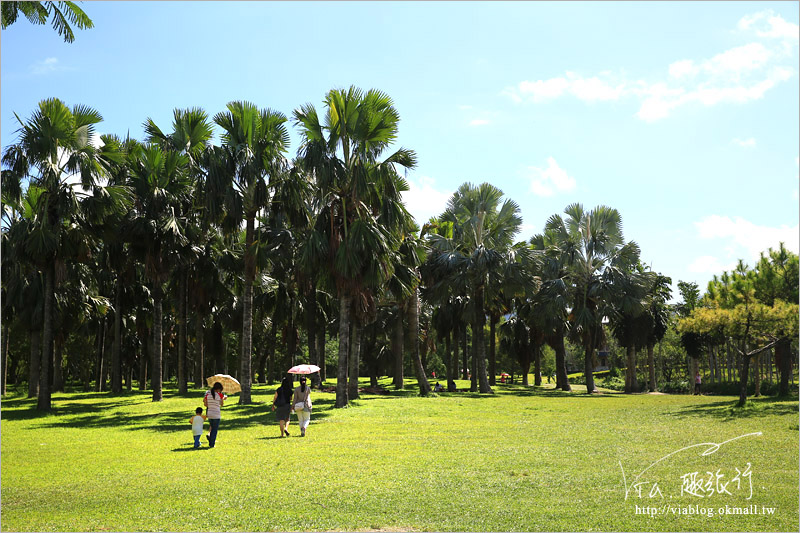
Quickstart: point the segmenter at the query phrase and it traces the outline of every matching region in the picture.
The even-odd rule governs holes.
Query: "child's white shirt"
[[[195,415],[192,419],[192,429],[193,435],[203,435],[203,430],[204,420],[201,415]]]

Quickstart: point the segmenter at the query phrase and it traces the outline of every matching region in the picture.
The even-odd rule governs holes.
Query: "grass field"
[[[303,440],[293,419],[290,438],[278,439],[278,429],[268,408],[274,388],[255,387],[255,405],[238,406],[234,395],[225,407],[216,449],[193,450],[189,418],[202,401],[200,389],[182,397],[167,389],[163,402],[151,403],[149,394],[68,393],[54,395],[54,414],[41,415],[34,410],[35,401],[11,394],[2,401],[2,531],[233,531],[308,530],[531,531],[598,530],[687,531],[790,531],[798,529],[798,400],[753,399],[746,408],[734,409],[732,397],[566,393],[498,384],[495,396],[458,392],[419,399],[413,390],[385,395],[366,395],[347,409],[333,410],[334,395],[314,392],[312,424]],[[723,444],[716,453],[700,456],[709,446],[689,448],[656,463],[640,477],[641,498],[632,486],[635,476],[666,455],[691,445],[724,441],[755,432],[760,433]],[[704,481],[699,486],[682,483],[694,471]]]

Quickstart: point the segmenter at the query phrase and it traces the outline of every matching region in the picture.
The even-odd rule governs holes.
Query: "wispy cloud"
[[[755,147],[756,143],[755,138],[749,138],[744,140],[737,138],[732,139],[731,144],[737,145],[741,147],[747,147],[745,148]]]
[[[786,21],[781,16],[776,14],[771,9],[760,12],[744,16],[738,23],[738,28],[745,31],[754,30],[759,37],[782,39],[793,41],[800,41],[800,27],[796,24]]]
[[[548,168],[528,167],[531,183],[530,189],[535,195],[548,197],[553,195],[557,192],[566,192],[574,190],[576,186],[576,181],[565,170],[561,168],[553,157],[547,157]]]
[[[717,257],[708,255],[697,257],[687,268],[689,271],[695,273],[714,274],[718,274],[724,271],[729,271],[734,269],[739,261],[729,261],[723,264]]]
[[[470,127],[471,126],[478,126],[487,125],[491,122],[490,121],[486,119],[474,119],[469,122]]]
[[[56,57],[48,57],[29,66],[29,73],[36,75],[46,75],[54,72],[72,70],[70,67],[62,65]]]
[[[435,179],[424,176],[417,179],[408,178],[409,190],[401,193],[406,207],[420,226],[432,217],[440,214],[446,209],[448,201],[452,195],[452,191],[445,191],[437,189]]]
[[[798,27],[769,12],[762,12],[742,19],[738,26],[752,36],[762,40],[734,47],[705,59],[680,59],[669,64],[662,79],[648,80],[631,78],[606,71],[587,76],[568,71],[564,75],[547,79],[521,81],[515,86],[505,88],[501,93],[517,103],[529,102],[539,104],[569,95],[585,102],[614,101],[626,98],[640,102],[636,117],[649,123],[666,118],[677,108],[690,104],[712,106],[725,103],[740,104],[760,99],[772,88],[796,75],[793,61]]]
[[[796,253],[800,247],[800,225],[774,227],[757,225],[741,217],[733,217],[714,215],[710,215],[694,223],[698,238],[708,240],[719,240],[725,242],[731,256],[727,260],[743,259],[751,264],[758,258],[760,253],[771,247],[776,249],[782,241],[788,249]]]

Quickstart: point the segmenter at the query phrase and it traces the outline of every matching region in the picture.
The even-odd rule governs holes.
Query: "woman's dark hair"
[[[281,387],[283,391],[284,396],[288,398],[291,395],[293,387],[292,379],[288,376],[284,376],[282,380]]]
[[[223,388],[222,384],[219,382],[215,382],[211,390],[212,399],[216,399],[215,391],[218,390],[220,391],[220,395],[221,397],[221,392]]]
[[[299,382],[300,380],[300,386],[301,392],[305,392],[306,388],[306,378],[304,377],[300,377]]]

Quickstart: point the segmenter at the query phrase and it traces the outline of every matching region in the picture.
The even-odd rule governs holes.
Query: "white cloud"
[[[440,214],[446,209],[448,201],[452,195],[452,191],[444,191],[438,190],[435,186],[435,179],[423,176],[418,179],[408,178],[409,190],[401,193],[407,209],[415,219],[420,226],[426,222],[432,217]]]
[[[536,102],[552,99],[561,96],[569,86],[569,82],[562,77],[545,80],[539,80],[534,82],[524,81],[519,84],[518,89],[521,96],[527,96],[531,98]]]
[[[459,105],[459,109],[462,110],[469,110],[473,108],[473,106],[469,105]]]
[[[29,67],[30,72],[35,75],[44,75],[65,69],[66,68],[59,64],[59,60],[55,57],[49,57],[35,63]]]
[[[699,71],[699,67],[696,66],[692,60],[680,60],[669,65],[669,73],[671,77],[678,78],[695,75]]]
[[[776,248],[782,241],[788,249],[796,253],[800,247],[800,224],[791,227],[784,225],[779,227],[759,226],[741,217],[731,218],[727,216],[710,215],[695,223],[699,238],[710,240],[722,240],[729,246],[732,252],[752,264],[759,256],[761,252],[766,251],[769,247]]]
[[[731,142],[731,144],[735,144],[741,147],[753,147],[757,144],[755,138],[750,137],[752,138],[745,139],[743,140],[738,138],[734,138]]]
[[[702,68],[708,72],[714,74],[727,74],[732,73],[737,75],[744,71],[757,69],[765,65],[774,54],[761,43],[751,43],[743,46],[736,47],[716,55],[704,63]]]
[[[774,14],[773,10],[767,10],[742,17],[738,23],[739,30],[749,31],[752,27],[759,37],[783,39],[795,41],[800,40],[800,27],[796,24],[788,22],[779,15]]]
[[[486,125],[490,123],[490,121],[486,119],[474,119],[469,122],[470,127],[471,126],[477,126]]]
[[[663,80],[627,79],[624,75],[616,76],[605,69],[596,76],[584,76],[568,71],[562,76],[541,80],[525,80],[512,87],[506,87],[501,93],[516,103],[528,102],[541,103],[570,95],[586,102],[617,100],[628,98],[641,102],[636,115],[639,119],[650,122],[666,118],[677,108],[690,104],[713,106],[724,103],[742,104],[763,98],[770,89],[796,75],[794,48],[785,41],[797,32],[797,25],[789,23],[768,11],[746,17],[739,21],[739,28],[749,31],[754,28],[757,35],[764,42],[752,42],[726,50],[704,59],[680,59],[666,66],[666,76]],[[782,41],[776,42],[768,37],[782,37]]]
[[[721,272],[733,270],[737,266],[737,261],[730,262],[723,264],[716,256],[705,255],[697,258],[687,267],[688,271],[695,273],[704,273],[717,274]]]
[[[618,100],[624,93],[624,84],[613,84],[611,80],[594,76],[586,78],[575,73],[567,71],[564,77],[551,78],[547,80],[527,81],[522,81],[515,87],[508,87],[501,92],[518,103],[526,99],[538,103],[554,99],[568,93],[583,101],[590,102],[595,101]],[[605,78],[610,78],[610,72],[605,71],[600,74]]]
[[[593,101],[598,100],[602,101],[609,100],[617,100],[622,96],[624,89],[624,84],[613,86],[607,82],[596,77],[588,78],[582,78],[568,72],[568,76],[570,80],[569,92],[581,100],[586,101]]]
[[[535,167],[529,167],[531,179],[531,190],[535,195],[548,197],[558,192],[565,192],[573,190],[576,185],[575,179],[567,174],[565,170],[561,168],[553,157],[548,157],[547,160],[548,165],[546,169]]]

